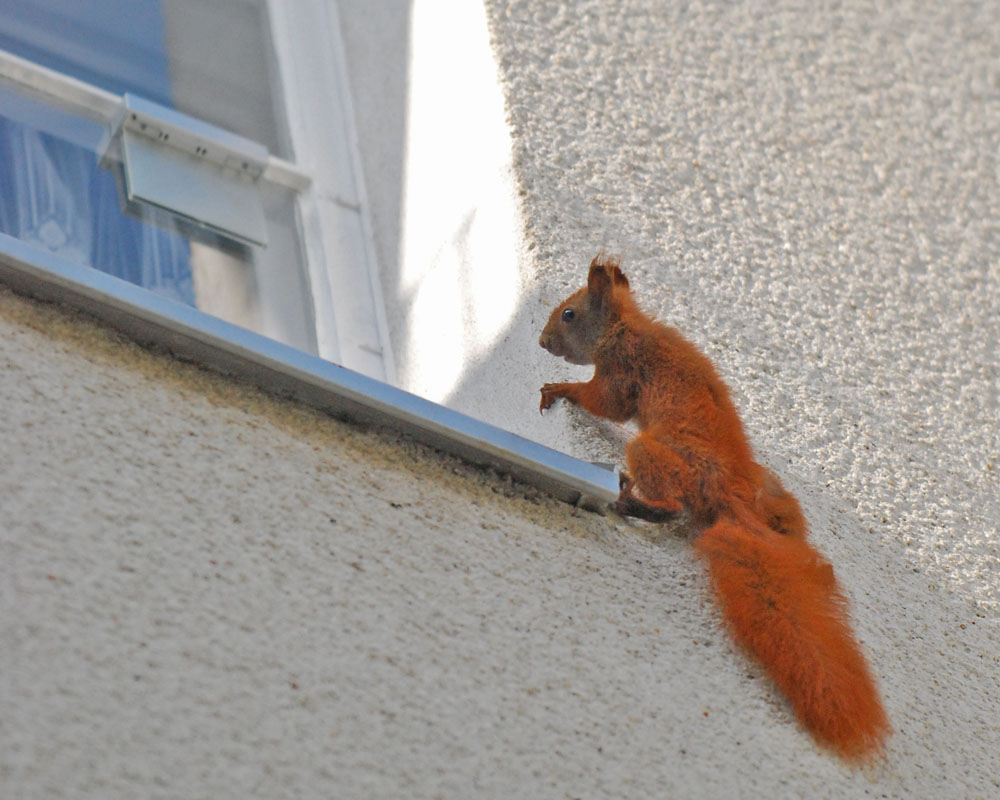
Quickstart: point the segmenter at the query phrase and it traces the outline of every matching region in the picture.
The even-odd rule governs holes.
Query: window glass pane
[[[316,347],[308,285],[299,246],[294,199],[287,191],[260,181],[256,186],[263,194],[269,244],[265,249],[231,243],[149,207],[123,208],[117,165],[100,165],[98,151],[105,131],[102,125],[60,111],[9,89],[0,88],[0,231],[80,264],[96,268],[314,354]]]
[[[275,155],[290,157],[276,85],[266,11],[262,0],[38,0],[5,0],[0,18],[0,48],[117,94],[129,92],[200,118],[265,145]]]
[[[163,0],[167,60],[174,103],[177,109],[264,144],[271,153],[286,158],[292,158],[283,120],[284,114],[278,90],[264,0]]]
[[[161,0],[5,0],[0,18],[0,48],[50,68],[117,94],[132,92],[164,105],[171,105]]]

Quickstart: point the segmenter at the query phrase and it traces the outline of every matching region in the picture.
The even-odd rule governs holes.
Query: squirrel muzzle
[[[539,338],[539,345],[556,357],[561,357],[569,363],[577,365],[587,365],[593,363],[584,353],[576,352],[570,343],[557,334],[550,334],[546,329]]]

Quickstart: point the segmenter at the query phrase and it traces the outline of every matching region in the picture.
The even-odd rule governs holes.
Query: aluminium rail
[[[141,343],[160,345],[175,355],[228,375],[239,377],[271,393],[291,397],[332,415],[393,430],[474,464],[491,467],[567,502],[600,512],[618,496],[618,477],[606,468],[585,462],[435,403],[163,297],[93,268],[78,265],[0,232],[0,280],[18,292],[73,307],[110,324]]]

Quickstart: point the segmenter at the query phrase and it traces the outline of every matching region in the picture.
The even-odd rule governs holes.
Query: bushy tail
[[[881,752],[890,727],[871,674],[847,621],[846,602],[836,582],[831,565],[805,541],[764,529],[753,531],[730,520],[722,520],[705,530],[694,544],[697,551],[706,558],[723,615],[736,640],[761,662],[768,674],[789,699],[798,717],[819,743],[830,747],[847,760],[858,761]]]

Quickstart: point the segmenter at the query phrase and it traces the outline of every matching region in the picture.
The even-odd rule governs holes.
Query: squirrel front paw
[[[540,413],[550,408],[557,399],[564,396],[563,388],[564,384],[556,383],[548,383],[541,387],[541,398],[539,406]]]

